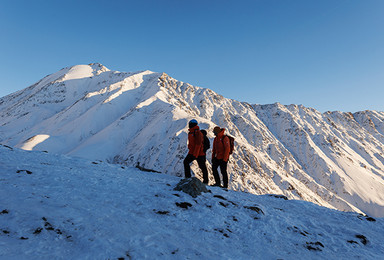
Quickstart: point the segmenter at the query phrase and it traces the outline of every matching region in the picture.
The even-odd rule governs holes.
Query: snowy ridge
[[[99,64],[71,66],[48,76],[32,86],[0,99],[0,143],[29,150],[45,151],[133,166],[139,163],[144,167],[177,176],[183,176],[182,162],[187,150],[187,123],[192,117],[197,119],[201,128],[207,129],[212,142],[214,125],[225,127],[228,133],[236,138],[236,147],[229,164],[230,188],[257,194],[282,194],[291,199],[305,200],[334,209],[361,212],[378,217],[384,217],[384,112],[368,111],[355,113],[329,112],[323,114],[313,109],[295,105],[285,106],[278,103],[269,105],[253,105],[225,98],[208,89],[193,86],[170,77],[166,74],[147,71],[124,73],[110,70]],[[195,164],[192,169],[199,178],[200,173]],[[210,172],[210,150],[207,156]]]
[[[173,191],[180,178],[163,174],[140,172],[134,168],[36,151],[26,151],[0,145],[0,198],[0,259],[261,259],[382,259],[384,255],[383,233],[384,223],[382,218],[376,219],[353,213],[340,212],[302,201],[288,200],[282,196],[268,195],[257,196],[252,194],[225,190],[217,187],[208,187],[211,191],[194,198],[180,191]]]

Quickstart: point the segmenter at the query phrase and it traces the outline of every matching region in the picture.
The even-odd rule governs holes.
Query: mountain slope
[[[208,89],[199,88],[174,79],[165,74],[148,71],[125,73],[109,70],[98,63],[65,68],[43,79],[31,87],[0,99],[0,143],[28,150],[40,150],[127,165],[139,165],[176,176],[183,176],[182,162],[187,152],[187,122],[192,118],[196,118],[201,128],[207,129],[212,140],[212,130],[215,125],[225,127],[230,134],[236,138],[236,146],[228,167],[231,189],[260,194],[272,193],[284,195],[291,199],[302,199],[324,206],[341,210],[361,212],[380,217],[384,216],[384,159],[383,152],[384,112],[367,111],[354,114],[337,112],[321,114],[316,110],[294,105],[286,106],[277,103],[270,105],[253,105],[225,98]],[[199,171],[194,164],[192,170],[200,177]],[[212,155],[208,152],[208,165]]]
[[[136,169],[94,161],[34,151],[24,151],[0,145],[0,195],[2,199],[0,207],[0,258],[9,259],[178,259],[272,259],[349,259],[353,258],[380,259],[384,257],[383,233],[384,225],[383,219],[371,219],[355,213],[346,213],[324,208],[308,202],[288,200],[277,196],[257,196],[241,192],[227,191],[217,187],[210,187],[211,191],[194,198],[182,192],[172,190],[180,179],[169,175],[140,172]]]

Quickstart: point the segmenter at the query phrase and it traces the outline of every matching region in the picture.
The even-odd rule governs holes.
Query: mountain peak
[[[76,65],[69,68],[69,69],[62,78],[62,80],[67,80],[84,78],[91,77],[99,75],[104,72],[111,71],[100,63],[91,63],[87,65]]]
[[[102,73],[102,72],[111,71],[108,68],[103,65],[99,63],[89,63],[91,64],[87,64],[93,69],[94,74],[98,75]]]
[[[211,139],[214,126],[218,125],[225,128],[236,140],[236,145],[228,166],[231,189],[246,191],[256,194],[276,193],[284,195],[291,199],[300,199],[314,202],[320,205],[347,211],[365,212],[380,217],[384,216],[384,117],[384,113],[372,113],[367,116],[362,115],[353,120],[353,115],[345,113],[322,113],[299,105],[283,105],[279,103],[268,105],[250,105],[222,97],[218,94],[177,80],[164,73],[156,73],[148,70],[128,73],[109,70],[100,63],[68,67],[48,76],[34,85],[14,95],[6,96],[0,100],[0,143],[32,150],[46,151],[128,165],[140,164],[144,167],[177,176],[183,176],[183,158],[188,150],[187,145],[188,134],[187,123],[192,117],[198,120],[200,127],[206,129]],[[207,151],[207,166],[211,167],[211,150]],[[196,177],[201,177],[196,165],[191,165]]]

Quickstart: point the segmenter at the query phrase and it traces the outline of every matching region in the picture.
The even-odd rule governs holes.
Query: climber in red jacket
[[[216,136],[213,143],[212,158],[212,168],[215,181],[214,186],[220,186],[221,182],[218,172],[218,168],[219,166],[223,179],[223,187],[228,189],[228,183],[227,164],[229,159],[230,151],[230,141],[228,136],[224,135],[225,129],[220,127],[216,126],[213,131]]]
[[[199,128],[197,121],[193,118],[189,123],[188,146],[189,151],[188,154],[184,160],[184,164],[185,178],[190,178],[191,176],[190,163],[196,160],[199,166],[203,173],[203,183],[208,184],[208,173],[205,162],[206,160],[206,155],[204,151],[204,147],[203,140],[204,142],[204,137]]]

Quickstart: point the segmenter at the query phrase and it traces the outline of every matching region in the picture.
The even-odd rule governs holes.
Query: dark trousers
[[[221,182],[220,179],[218,171],[218,167],[220,167],[220,170],[223,177],[223,184],[225,188],[228,188],[228,181],[227,166],[227,162],[223,161],[222,159],[218,159],[214,158],[212,161],[212,165],[213,175],[216,183],[214,184],[216,185],[220,185]]]
[[[185,178],[190,178],[191,176],[191,174],[190,163],[194,161],[195,160],[197,160],[199,166],[203,173],[203,183],[207,184],[208,182],[208,172],[206,166],[206,156],[200,156],[196,159],[193,155],[189,154],[188,154],[184,160],[184,166],[185,174]]]

